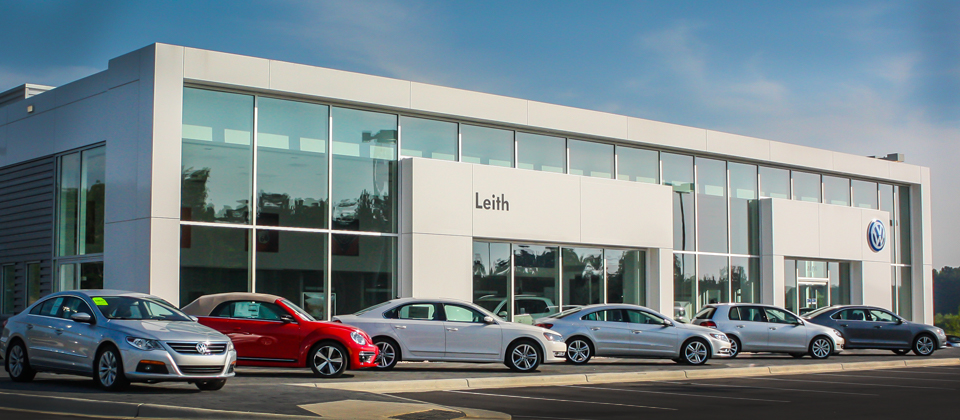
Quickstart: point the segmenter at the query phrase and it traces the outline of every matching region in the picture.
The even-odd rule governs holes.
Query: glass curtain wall
[[[461,124],[460,129],[462,151],[461,156],[461,161],[471,163],[505,167],[514,167],[514,131]]]
[[[850,206],[851,198],[851,188],[849,179],[823,175],[822,179],[823,183],[824,203],[829,204],[845,206]]]
[[[563,296],[561,304],[565,307],[569,305],[581,306],[602,303],[604,299],[603,281],[604,277],[604,264],[603,250],[598,248],[569,248],[563,247],[562,252]]]
[[[621,146],[616,146],[617,172],[617,179],[622,180],[658,184],[660,178],[659,174],[660,170],[659,153],[654,150],[641,149]]]
[[[506,319],[512,319],[512,307],[506,303],[512,301],[511,288],[511,253],[510,244],[506,243],[474,242],[473,247],[473,302]]]
[[[795,200],[820,203],[822,190],[821,185],[821,176],[816,174],[794,171],[792,172],[793,194],[793,199]]]
[[[58,281],[53,281],[55,290],[74,290],[80,288],[103,288],[102,268],[103,264],[106,169],[105,154],[105,146],[100,146],[59,156],[59,171],[57,179],[56,212],[56,243],[53,265]],[[94,267],[101,267],[97,271]]]
[[[759,167],[760,185],[760,197],[787,199],[791,199],[791,184],[790,171],[782,169],[763,167]]]
[[[575,175],[579,175],[603,178],[613,178],[614,170],[614,160],[613,145],[577,140],[568,140],[570,173]]]
[[[403,139],[401,150],[401,156],[420,157],[454,161],[458,160],[458,142],[459,132],[457,123],[404,116],[400,116],[400,128]]]
[[[558,173],[564,173],[566,164],[566,141],[564,138],[519,132],[516,135],[518,168]]]
[[[643,251],[635,250],[618,250],[604,249],[604,263],[606,278],[607,303],[622,303],[640,305],[647,305],[647,299],[645,275],[646,271],[645,262],[645,255]]]
[[[727,195],[726,162],[717,160],[696,158],[696,190],[697,218],[702,221],[710,221],[706,223],[697,223],[697,250],[701,252],[728,253],[727,220]]]
[[[758,171],[757,166],[730,162],[728,166],[729,170],[730,196],[730,253],[736,254],[759,255],[759,233]]]
[[[673,190],[674,246],[674,250],[691,251],[695,250],[695,214],[693,194],[694,190],[693,160],[691,156],[661,153],[663,180],[663,184],[671,186]]]
[[[559,312],[560,284],[559,256],[558,247],[535,245],[518,244],[513,246],[514,270],[514,321],[532,324],[532,320]]]

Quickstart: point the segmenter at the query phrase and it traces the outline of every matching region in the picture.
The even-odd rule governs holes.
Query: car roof
[[[120,296],[143,297],[155,297],[152,295],[136,292],[112,289],[79,289],[77,290],[72,290],[57,292],[44,297],[45,298],[63,295],[82,295],[87,297],[100,296]]]
[[[207,316],[219,305],[224,302],[231,301],[253,301],[273,303],[283,298],[279,296],[268,294],[235,292],[233,293],[226,293],[214,294],[202,296],[181,309],[185,314],[196,316]]]

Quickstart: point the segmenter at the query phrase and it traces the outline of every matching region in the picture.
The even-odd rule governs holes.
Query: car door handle
[[[882,329],[882,326],[876,326],[873,328],[878,329]]]
[[[27,324],[26,327],[28,329],[33,329],[33,325],[31,324]]]
[[[458,331],[458,328],[446,328],[447,331]]]
[[[632,332],[635,334],[639,334],[643,332],[642,330],[633,330]]]
[[[769,330],[775,330],[778,328],[774,327],[770,327]]]
[[[63,334],[63,330],[61,329],[56,329],[55,332],[57,335],[61,335]]]
[[[396,329],[406,329],[407,327],[403,325],[397,325],[393,327]]]
[[[745,325],[737,325],[736,328],[745,328]]]
[[[839,324],[839,326],[843,327],[847,327],[850,325],[846,324]]]
[[[598,327],[591,327],[590,330],[595,331],[597,331],[601,329]]]

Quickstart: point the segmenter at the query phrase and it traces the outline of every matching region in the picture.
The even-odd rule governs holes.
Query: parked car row
[[[179,310],[161,298],[144,294],[110,290],[81,290],[56,293],[45,297],[5,322],[0,343],[5,368],[14,382],[30,382],[39,371],[91,376],[102,389],[119,390],[133,382],[189,381],[202,390],[219,390],[235,372],[235,366],[308,367],[319,377],[334,378],[349,370],[371,368],[389,371],[400,361],[500,362],[517,372],[534,372],[541,363],[587,364],[594,356],[669,358],[679,363],[702,365],[711,358],[734,357],[743,352],[780,352],[823,359],[849,348],[887,348],[901,355],[910,350],[924,357],[949,344],[941,328],[908,322],[884,309],[864,306],[838,306],[820,309],[802,318],[782,308],[757,304],[710,304],[697,313],[689,325],[638,305],[608,304],[581,306],[534,320],[534,325],[506,321],[483,307],[490,306],[502,311],[504,301],[489,299],[478,304],[449,299],[396,299],[375,305],[354,314],[334,317],[331,322],[319,321],[288,299],[268,294],[230,293],[203,296]]]

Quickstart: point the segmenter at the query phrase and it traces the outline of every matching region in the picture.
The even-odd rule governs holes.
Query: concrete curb
[[[960,359],[956,358],[842,363],[808,364],[761,367],[726,368],[676,371],[631,372],[530,376],[492,377],[438,380],[382,381],[356,382],[330,382],[310,384],[292,384],[300,386],[314,386],[321,389],[332,389],[390,394],[408,392],[421,392],[470,389],[573,385],[657,381],[670,381],[692,379],[712,379],[778,375],[786,375],[897,368],[916,367],[930,367],[960,365]]]

